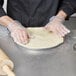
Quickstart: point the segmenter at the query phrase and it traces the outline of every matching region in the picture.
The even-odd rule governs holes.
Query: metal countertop
[[[14,63],[15,65],[14,71],[16,74],[16,76],[76,76],[76,50],[73,49],[73,46],[76,42],[76,37],[75,39],[76,34],[76,30],[74,30],[65,38],[65,42],[63,44],[51,49],[41,50],[29,50],[18,45],[14,43],[11,37],[10,37],[8,32],[7,29],[1,26],[0,27],[0,49],[1,47],[4,51],[10,58]]]

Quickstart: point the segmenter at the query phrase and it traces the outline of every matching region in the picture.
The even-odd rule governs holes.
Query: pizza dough
[[[51,48],[56,46],[62,43],[63,43],[64,39],[61,37],[60,37],[52,32],[48,32],[47,30],[41,27],[29,27],[31,28],[27,28],[28,34],[29,32],[30,40],[29,38],[29,43],[28,43],[24,45],[20,43],[17,43],[20,45],[27,48],[32,49],[42,49]]]
[[[7,75],[0,67],[0,76],[7,76]]]

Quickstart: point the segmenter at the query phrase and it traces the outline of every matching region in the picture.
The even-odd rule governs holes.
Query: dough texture
[[[29,32],[30,40],[29,38],[29,43],[28,43],[24,45],[19,43],[18,44],[29,49],[45,49],[54,47],[64,42],[64,41],[63,37],[59,37],[59,36],[52,32],[50,32],[45,29],[41,27],[29,27],[31,28],[27,28],[28,34]]]
[[[2,69],[1,67],[0,69],[0,76],[7,76],[7,75]]]

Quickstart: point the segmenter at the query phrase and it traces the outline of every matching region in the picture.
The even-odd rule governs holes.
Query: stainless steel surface
[[[4,50],[14,63],[15,65],[14,71],[16,74],[16,76],[76,76],[76,52],[73,48],[73,46],[76,42],[76,38],[75,37],[76,35],[73,33],[76,33],[76,31],[75,30],[71,32],[72,33],[67,36],[69,37],[66,37],[64,44],[61,45],[57,47],[51,49],[41,50],[29,50],[18,45],[14,43],[11,37],[10,37],[8,32],[7,31],[7,30],[3,32],[2,29],[2,28],[5,29],[4,27],[0,27],[0,48],[2,48]]]
[[[76,29],[76,17],[73,17],[68,20],[66,20],[64,24],[65,24],[65,26],[72,30],[73,28],[73,30]]]

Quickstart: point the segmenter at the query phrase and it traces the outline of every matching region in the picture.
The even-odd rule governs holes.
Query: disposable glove
[[[15,42],[18,43],[16,42],[24,44],[28,43],[29,39],[29,37],[25,27],[23,27],[21,23],[15,20],[16,21],[14,21],[7,26],[7,27],[10,32],[12,39],[13,37],[14,42]]]
[[[63,24],[63,22],[66,20],[63,18],[61,18],[57,16],[53,16],[53,18],[52,16],[49,22],[44,28],[48,30],[49,31],[51,31],[57,34],[58,36],[63,37],[69,33],[70,33],[70,30],[66,28]]]

